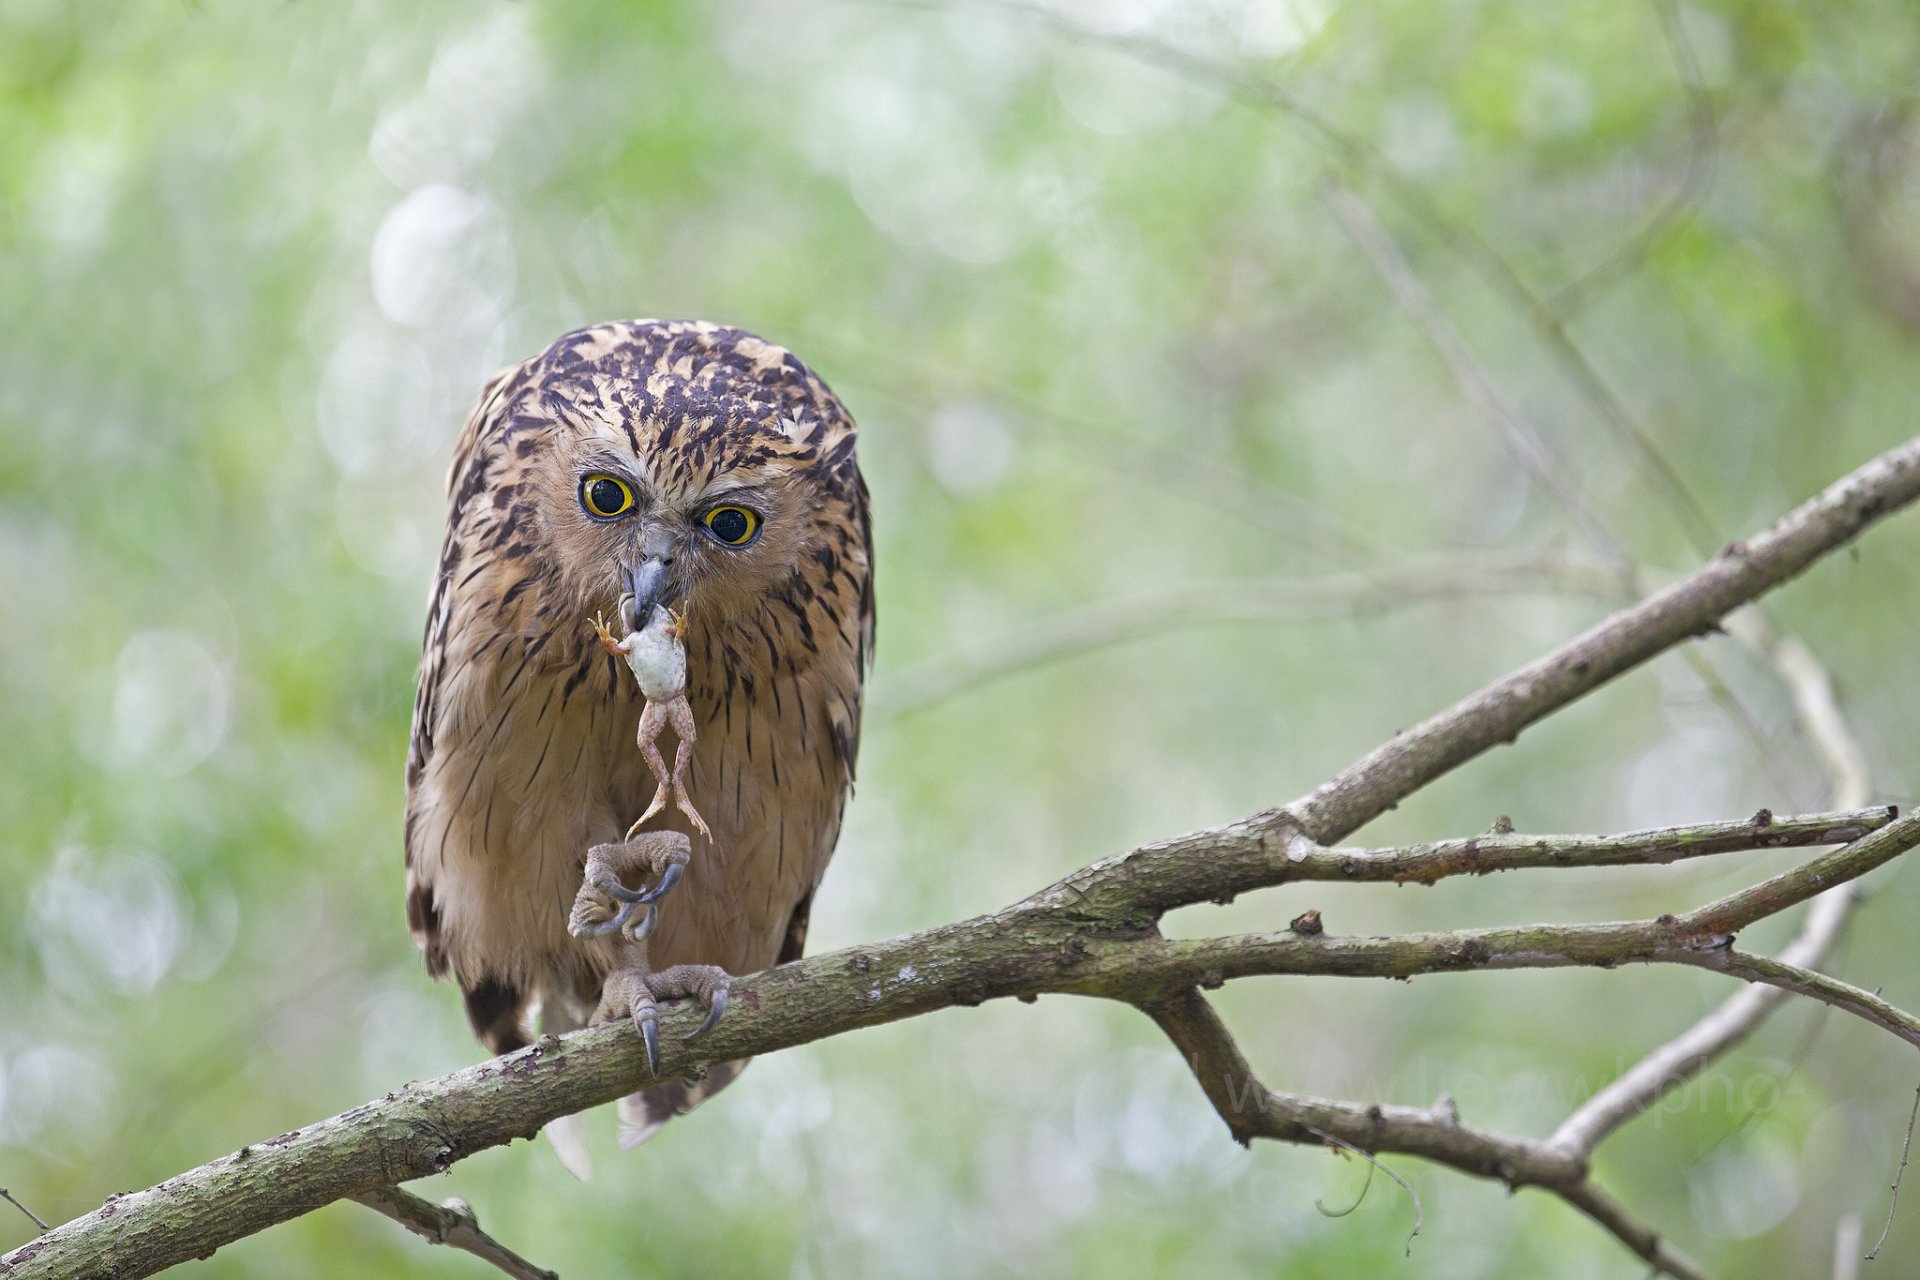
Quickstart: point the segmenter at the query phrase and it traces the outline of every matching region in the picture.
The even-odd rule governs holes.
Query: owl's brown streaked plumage
[[[433,975],[456,974],[476,1033],[496,1053],[527,1044],[529,1006],[539,1005],[543,1030],[583,1025],[614,959],[611,944],[572,938],[566,926],[589,846],[618,840],[654,790],[633,738],[643,699],[587,621],[614,608],[641,562],[671,566],[668,596],[684,603],[690,698],[697,724],[689,787],[715,838],[696,841],[684,881],[662,908],[649,946],[655,965],[714,964],[739,975],[799,956],[812,896],[832,851],[852,778],[873,626],[870,522],[851,418],[826,386],[788,351],[736,329],[691,322],[636,321],[581,329],[487,383],[459,438],[449,476],[449,525],[429,611],[407,774],[407,918]],[[586,476],[611,475],[632,488],[634,509],[613,519],[595,519],[581,501]],[[762,521],[745,546],[728,546],[700,522],[724,498]],[[648,1128],[701,1096],[677,1084],[647,1090],[638,1120]],[[648,830],[689,830],[671,810],[648,823]],[[716,1070],[704,1088],[710,1093],[735,1072]]]

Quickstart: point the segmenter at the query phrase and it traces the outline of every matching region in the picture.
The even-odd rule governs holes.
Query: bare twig
[[[1897,1206],[1897,1197],[1909,1159],[1916,1119],[1920,1119],[1920,1089],[1916,1089],[1914,1105],[1911,1111],[1903,1145],[1902,1155],[1890,1189],[1890,1201],[1887,1217],[1882,1231],[1875,1244],[1864,1256],[1864,1260],[1874,1261],[1890,1232]]]
[[[6,1187],[0,1187],[0,1199],[4,1199],[15,1206],[20,1212],[26,1216],[43,1232],[50,1230],[49,1225],[8,1191]]]
[[[1626,1246],[1658,1272],[1682,1280],[1706,1280],[1705,1274],[1684,1255],[1675,1250],[1656,1232],[1638,1223],[1622,1205],[1593,1182],[1587,1181],[1559,1193],[1565,1200],[1621,1240]]]
[[[1631,557],[1564,472],[1543,438],[1529,428],[1510,408],[1468,350],[1460,336],[1365,205],[1352,191],[1336,183],[1326,187],[1322,195],[1330,211],[1364,252],[1402,307],[1413,319],[1448,366],[1462,394],[1479,415],[1493,426],[1526,475],[1558,504],[1601,558],[1626,582],[1634,575]]]
[[[1287,880],[1433,882],[1449,876],[1519,869],[1662,864],[1703,856],[1766,848],[1848,843],[1888,825],[1899,817],[1896,808],[1882,806],[1837,813],[1782,817],[1764,813],[1742,822],[1713,822],[1600,837],[1496,833],[1390,849],[1316,849],[1299,854],[1288,870]]]
[[[1221,828],[1148,845],[1093,864],[1038,895],[1031,902],[1095,915],[1128,910],[1146,919],[1177,906],[1226,898],[1283,881],[1297,855],[1337,842],[1417,790],[1611,679],[1688,638],[1711,631],[1725,615],[1793,575],[1885,513],[1893,491],[1903,503],[1920,496],[1920,436],[1876,459],[1747,542],[1732,544],[1701,569],[1595,625],[1580,636],[1396,736],[1293,803]]]
[[[1578,495],[1550,467],[1542,442],[1504,406],[1487,378],[1363,204],[1343,189],[1334,189],[1328,203],[1450,365],[1463,392],[1502,431],[1531,476],[1557,499],[1603,554],[1621,567],[1624,588],[1637,595],[1641,578]],[[1735,996],[1592,1099],[1562,1126],[1561,1136],[1584,1151],[1668,1089],[1751,1033],[1779,1002],[1782,992],[1757,986]],[[1757,610],[1744,610],[1728,625],[1777,670],[1793,694],[1802,728],[1828,766],[1839,804],[1856,803],[1866,795],[1865,761],[1840,717],[1827,676],[1801,643],[1774,635]],[[1852,896],[1841,892],[1813,912],[1802,935],[1783,958],[1807,967],[1820,962],[1844,926]],[[1698,660],[1694,665],[1753,741],[1759,742],[1778,783],[1782,775],[1770,742],[1712,669]],[[1671,14],[1662,11],[1677,49],[1684,51],[1684,37]]]
[[[395,1221],[426,1240],[468,1252],[518,1280],[558,1280],[556,1273],[537,1267],[484,1232],[470,1206],[462,1199],[452,1198],[438,1206],[399,1187],[387,1185],[354,1195],[353,1200]]]
[[[1363,202],[1337,183],[1326,190],[1327,206],[1360,247],[1432,347],[1442,356],[1464,398],[1497,434],[1530,480],[1556,503],[1616,575],[1618,592],[1626,599],[1638,599],[1644,592],[1642,579],[1624,545],[1591,507],[1578,485],[1554,455],[1546,439],[1508,405],[1394,243]],[[1765,762],[1776,786],[1789,793],[1793,785],[1773,742],[1720,674],[1708,654],[1686,649],[1682,655]]]
[[[1578,314],[1610,286],[1633,271],[1654,249],[1691,219],[1712,178],[1716,135],[1714,106],[1702,86],[1697,58],[1674,0],[1655,0],[1655,9],[1687,103],[1689,137],[1684,171],[1678,184],[1649,220],[1603,261],[1553,295],[1548,306],[1563,321]]]
[[[1449,1102],[1427,1109],[1341,1103],[1271,1090],[1259,1081],[1215,1010],[1199,991],[1187,988],[1143,1008],[1182,1053],[1198,1083],[1236,1139],[1244,1144],[1256,1137],[1299,1143],[1338,1137],[1339,1144],[1370,1153],[1391,1152],[1419,1156],[1472,1176],[1499,1180],[1511,1187],[1537,1186],[1565,1198],[1655,1268],[1680,1280],[1704,1280],[1702,1273],[1591,1183],[1585,1160],[1570,1158],[1549,1144],[1499,1136],[1463,1124]]]
[[[1784,986],[1752,985],[1731,996],[1676,1037],[1653,1050],[1577,1108],[1554,1133],[1553,1141],[1571,1152],[1590,1153],[1600,1141],[1729,1050],[1745,1040],[1790,993]],[[1844,887],[1816,899],[1799,936],[1778,955],[1782,963],[1811,970],[1823,963],[1849,914],[1850,893]]]
[[[1380,1171],[1401,1187],[1413,1205],[1415,1219],[1404,1246],[1404,1254],[1410,1257],[1413,1241],[1420,1234],[1424,1224],[1424,1210],[1420,1197],[1410,1182],[1370,1153],[1339,1137],[1307,1125],[1308,1131],[1328,1144],[1357,1155],[1369,1165],[1371,1169]]]
[[[1520,557],[1436,557],[1380,569],[1294,578],[1260,578],[1184,584],[1156,594],[1151,600],[1113,600],[1069,611],[1001,640],[978,654],[943,658],[884,677],[873,692],[873,713],[880,723],[910,715],[995,681],[1064,659],[1198,625],[1267,622],[1300,622],[1322,617],[1399,610],[1425,602],[1465,599],[1527,591],[1598,594],[1603,580],[1598,571],[1568,561],[1557,553]]]
[[[1826,551],[1828,538],[1850,539],[1861,527],[1884,514],[1882,492],[1897,489],[1909,503],[1920,494],[1920,436],[1880,456],[1764,532],[1728,546],[1703,568],[1607,619],[1559,649],[1397,737],[1319,788],[1299,808],[1304,830],[1323,844],[1341,838],[1417,788],[1525,728],[1543,715],[1686,638],[1710,631],[1728,613],[1803,570]]]

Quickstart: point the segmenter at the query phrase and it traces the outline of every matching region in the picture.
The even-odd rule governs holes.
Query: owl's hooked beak
[[[629,629],[640,629],[651,616],[654,608],[674,598],[679,592],[679,583],[674,568],[674,558],[671,540],[662,531],[648,530],[644,536],[638,562],[628,564],[625,570],[627,595],[621,605]]]

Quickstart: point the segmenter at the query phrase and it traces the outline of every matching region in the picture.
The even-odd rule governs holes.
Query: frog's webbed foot
[[[646,938],[654,923],[654,905],[681,880],[690,857],[690,840],[680,832],[663,831],[631,836],[622,842],[594,845],[587,856],[582,885],[578,891],[568,924],[569,932],[581,938],[606,936],[617,931],[636,941]],[[628,889],[627,881],[642,882],[651,877],[659,877],[653,889]],[[642,908],[646,909],[636,922],[634,917]]]
[[[677,965],[657,973],[648,973],[642,950],[636,947],[624,962],[607,975],[593,1021],[599,1023],[631,1015],[645,1046],[650,1071],[657,1076],[660,1071],[658,1001],[686,998],[698,999],[709,1010],[705,1021],[686,1038],[690,1041],[712,1030],[725,1012],[730,986],[730,975],[716,965]]]

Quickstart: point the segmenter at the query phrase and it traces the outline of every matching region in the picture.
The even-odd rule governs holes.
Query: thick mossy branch
[[[692,1078],[711,1063],[752,1056],[948,1007],[1051,992],[1100,996],[1141,1006],[1219,1079],[1200,1081],[1238,1137],[1269,1136],[1426,1156],[1471,1172],[1552,1188],[1670,1275],[1698,1274],[1585,1180],[1583,1151],[1473,1131],[1442,1107],[1427,1111],[1292,1097],[1263,1089],[1194,986],[1275,973],[1393,976],[1527,966],[1683,963],[1785,988],[1846,1008],[1920,1045],[1920,1021],[1870,994],[1795,965],[1733,951],[1731,932],[1877,867],[1920,840],[1920,822],[1877,810],[1698,826],[1614,837],[1487,836],[1391,851],[1326,849],[1423,785],[1666,648],[1713,629],[1723,617],[1920,495],[1920,438],[1884,454],[1747,543],[1732,546],[1699,571],[1387,743],[1289,807],[1099,862],[1003,912],[793,963],[736,981],[731,1012],[710,1035],[687,1046],[700,1012],[676,1009],[663,1018],[663,1077]],[[104,1205],[0,1257],[0,1276],[146,1276],[340,1199],[363,1198],[420,1218],[414,1199],[383,1201],[379,1188],[442,1171],[473,1153],[533,1135],[547,1122],[629,1094],[649,1080],[640,1041],[624,1019],[402,1089],[335,1117],[273,1138]],[[1780,876],[1684,915],[1628,923],[1441,932],[1392,938],[1340,937],[1301,931],[1194,940],[1163,939],[1156,923],[1164,911],[1294,880],[1425,880],[1481,870],[1658,862],[1751,847],[1849,841]],[[431,1231],[460,1228],[431,1207]]]

